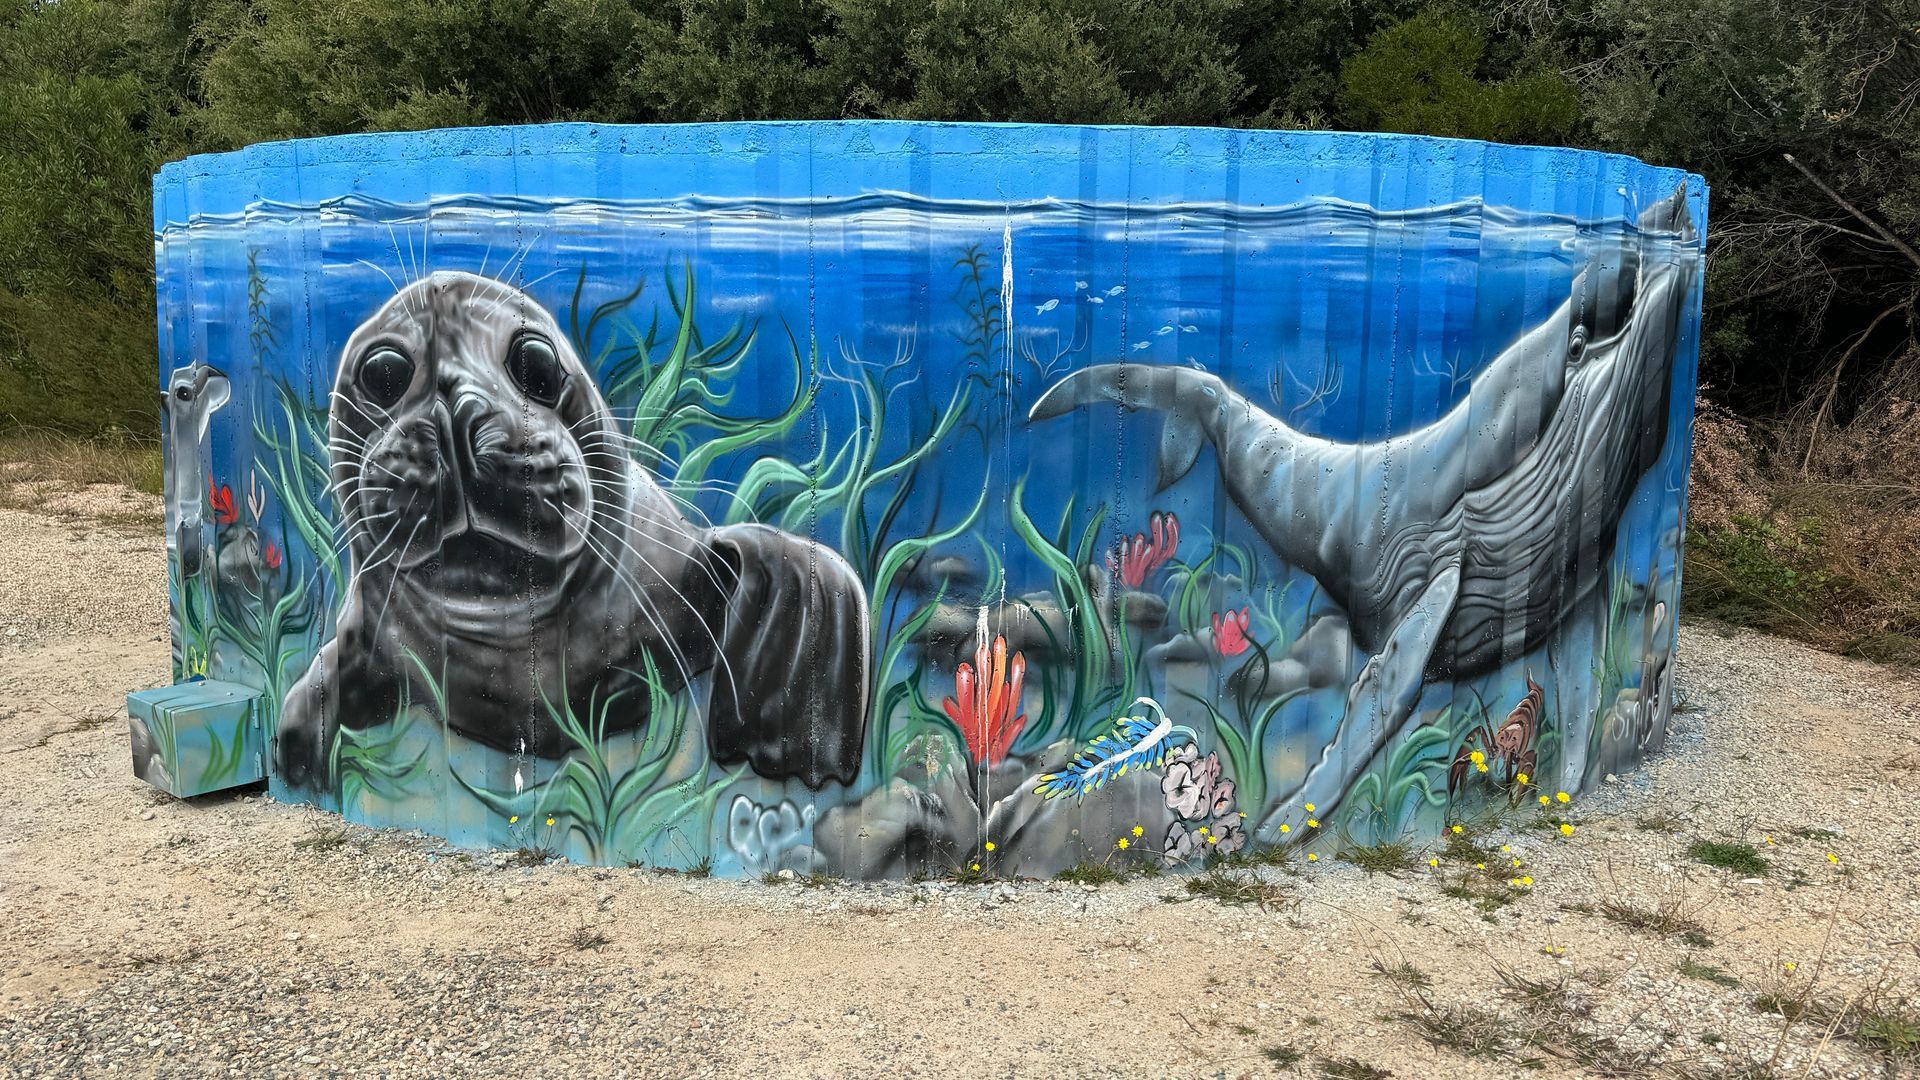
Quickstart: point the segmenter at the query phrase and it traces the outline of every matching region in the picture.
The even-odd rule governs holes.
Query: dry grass
[[[1757,433],[1726,412],[1704,404],[1696,416],[1685,583],[1688,608],[1834,650],[1884,661],[1920,663],[1920,547],[1911,540],[1920,530],[1920,364],[1908,363],[1874,388],[1843,427],[1824,418],[1816,430],[1811,411],[1774,431]]]
[[[1290,887],[1284,884],[1264,880],[1252,873],[1238,872],[1222,867],[1218,867],[1205,873],[1186,879],[1185,890],[1190,897],[1211,899],[1219,903],[1231,906],[1253,905],[1265,910],[1296,905],[1299,901]]]
[[[1318,1063],[1319,1075],[1327,1080],[1386,1080],[1393,1075],[1390,1071],[1353,1058],[1321,1058]]]
[[[162,492],[162,458],[159,443],[119,439],[83,439],[52,432],[27,429],[0,434],[0,475],[6,482],[0,486],[0,501],[31,501],[35,485],[50,484],[68,488],[97,484],[115,484],[156,496]]]

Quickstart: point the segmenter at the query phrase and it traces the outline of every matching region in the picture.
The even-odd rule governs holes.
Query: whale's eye
[[[190,387],[185,385],[181,385],[174,390],[174,396],[179,400],[183,402],[187,402],[191,400],[193,395]]]
[[[1578,365],[1583,358],[1587,342],[1587,332],[1585,326],[1576,326],[1571,333],[1568,346],[1567,362],[1571,365]]]
[[[529,334],[519,338],[510,346],[506,364],[507,370],[516,385],[533,401],[549,407],[557,402],[564,387],[564,373],[551,343],[544,338]]]
[[[414,364],[404,353],[392,347],[380,347],[371,353],[362,363],[357,376],[359,386],[373,404],[384,408],[392,405],[402,397],[413,381]]]

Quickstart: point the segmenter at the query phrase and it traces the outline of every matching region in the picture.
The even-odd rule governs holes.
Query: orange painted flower
[[[1004,636],[996,635],[990,648],[983,639],[972,664],[960,663],[955,673],[955,696],[944,699],[942,708],[958,728],[975,763],[997,764],[1005,759],[1010,748],[1023,729],[1027,718],[1020,711],[1025,668],[1024,653],[1015,652],[1009,664]]]

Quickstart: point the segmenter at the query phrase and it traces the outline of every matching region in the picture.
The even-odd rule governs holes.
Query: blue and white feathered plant
[[[1159,703],[1142,695],[1134,703],[1146,706],[1156,718],[1152,721],[1139,717],[1122,717],[1111,733],[1095,737],[1062,772],[1043,774],[1034,792],[1047,799],[1069,794],[1079,799],[1129,772],[1155,768],[1163,765],[1176,736],[1185,736],[1187,741],[1197,742],[1197,734],[1188,727],[1173,724]]]

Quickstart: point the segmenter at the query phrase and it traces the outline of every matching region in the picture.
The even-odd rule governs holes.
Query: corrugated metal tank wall
[[[263,692],[275,795],[473,845],[732,873],[1044,875],[1087,861],[1194,865],[1263,848],[1369,842],[1555,803],[1659,746],[1669,714],[1707,193],[1699,178],[1591,152],[1377,135],[861,122],[476,129],[294,141],[169,164],[154,181],[161,363],[168,404],[168,519],[177,680],[211,676]]]

